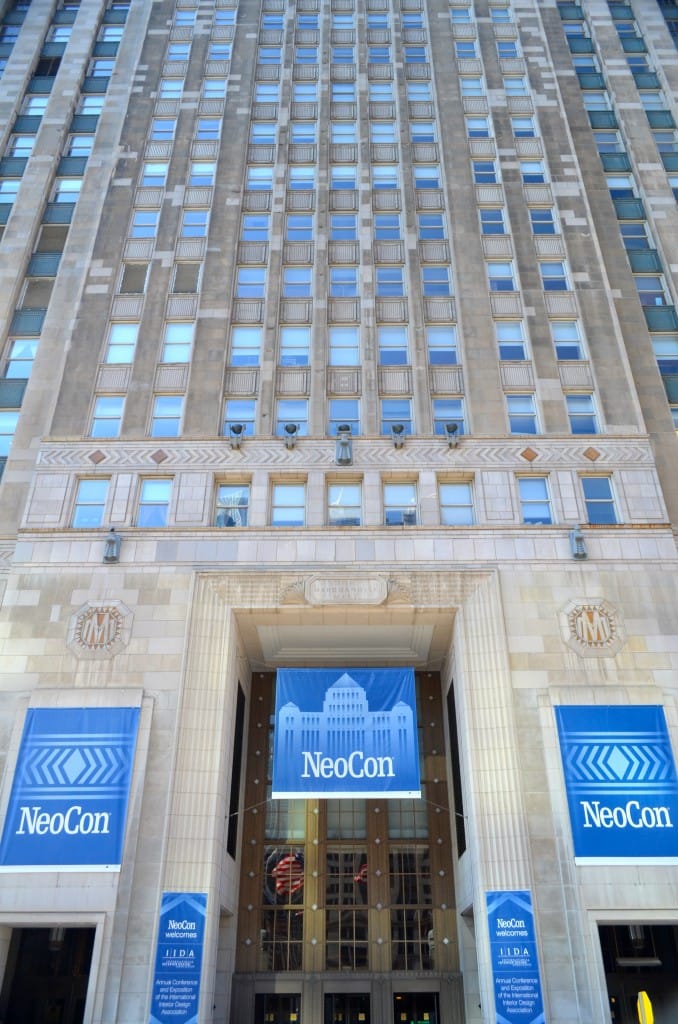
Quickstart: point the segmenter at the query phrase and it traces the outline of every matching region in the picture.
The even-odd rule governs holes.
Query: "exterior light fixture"
[[[103,563],[115,563],[119,561],[122,539],[120,535],[116,533],[115,528],[111,527],[107,535],[105,543],[103,558]]]
[[[352,430],[350,424],[340,424],[337,428],[337,437],[335,454],[335,458],[337,465],[344,466],[351,466],[353,461],[352,448]]]
[[[403,424],[397,423],[391,426],[391,435],[394,447],[398,449],[402,448],[404,444],[405,432],[405,428]]]
[[[569,534],[570,545],[572,557],[576,560],[584,560],[588,558],[588,554],[586,549],[584,536],[578,524]]]
[[[234,423],[229,425],[229,440],[231,449],[240,449],[242,440],[245,430],[245,426],[241,423]]]
[[[448,445],[451,448],[457,447],[458,442],[458,430],[459,428],[457,423],[452,422],[444,424],[444,430]]]
[[[297,424],[289,423],[284,425],[283,432],[286,448],[291,449],[295,447],[295,446],[299,428]]]

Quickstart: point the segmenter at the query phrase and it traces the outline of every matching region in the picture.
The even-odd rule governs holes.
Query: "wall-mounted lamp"
[[[405,428],[403,424],[396,423],[391,426],[391,435],[393,444],[396,449],[402,448],[404,444],[405,434]]]
[[[288,423],[283,426],[283,435],[286,447],[290,449],[294,448],[299,430],[298,424]]]
[[[239,449],[241,446],[242,439],[244,435],[245,429],[244,425],[240,423],[234,423],[229,425],[229,440],[231,449]]]
[[[353,458],[352,453],[352,430],[350,424],[340,424],[337,428],[337,437],[335,453],[335,459],[337,464],[341,466],[348,466],[352,465]]]
[[[446,439],[449,447],[452,448],[456,447],[458,443],[458,432],[459,428],[457,423],[452,422],[444,424],[444,430]]]
[[[577,560],[584,560],[588,558],[588,554],[586,549],[584,536],[579,525],[569,532],[569,537],[572,557]]]
[[[116,533],[115,528],[111,527],[106,537],[103,558],[103,563],[114,563],[119,561],[122,539],[120,535]]]

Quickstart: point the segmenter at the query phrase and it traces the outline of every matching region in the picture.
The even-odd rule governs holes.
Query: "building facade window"
[[[287,266],[283,268],[282,285],[282,296],[285,298],[310,298],[312,295],[312,267],[305,267]]]
[[[124,396],[116,395],[106,395],[95,398],[91,426],[89,436],[95,438],[118,437],[120,433],[124,402]]]
[[[450,277],[450,268],[447,266],[422,266],[422,289],[425,297],[448,297],[452,295],[452,289]]]
[[[504,212],[503,207],[488,207],[479,209],[481,232],[484,235],[504,235],[506,231]]]
[[[545,291],[564,291],[569,289],[567,270],[565,263],[561,261],[541,261],[539,264],[539,270],[543,287]]]
[[[130,237],[137,238],[153,238],[156,234],[159,216],[159,211],[155,210],[136,210],[133,214],[130,230]]]
[[[290,483],[274,483],[272,489],[271,512],[271,525],[277,527],[297,527],[305,525],[305,503],[306,499],[305,484],[301,483],[294,484]]]
[[[525,394],[514,394],[506,396],[510,434],[538,434],[537,414],[534,395],[530,393]]]
[[[170,322],[165,325],[161,362],[166,363],[189,363],[192,346],[194,329],[193,322]]]
[[[618,521],[611,479],[605,476],[587,476],[581,478],[582,489],[584,497],[588,523],[595,525],[615,525]]]
[[[518,482],[522,521],[526,524],[552,524],[552,518],[551,505],[547,478],[542,476],[532,476],[528,477],[519,477]]]
[[[105,357],[105,363],[129,364],[133,361],[140,323],[132,322],[116,322],[111,325]]]
[[[551,321],[550,327],[557,360],[580,360],[585,358],[579,327],[577,321]]]
[[[235,297],[245,299],[263,299],[265,295],[266,279],[266,269],[258,267],[241,267],[237,269]]]
[[[142,481],[137,514],[137,523],[139,527],[153,528],[166,526],[168,522],[172,485],[171,479],[162,478],[160,479],[147,479]]]
[[[18,411],[16,412],[8,410],[0,410],[0,456],[5,457],[8,455],[12,440],[15,433],[19,415]]]
[[[3,376],[8,379],[29,379],[38,346],[38,338],[11,338],[9,352]]]
[[[552,235],[557,233],[555,212],[553,208],[529,208],[529,213],[532,230],[535,235],[547,234]]]
[[[595,434],[599,433],[598,422],[592,394],[567,394],[566,399],[567,412],[571,433],[576,434]]]
[[[75,528],[99,528],[103,523],[110,479],[83,479],[78,482],[71,525]]]
[[[222,432],[223,436],[229,437],[231,427],[236,424],[242,428],[241,436],[250,437],[255,435],[256,399],[243,399],[227,398],[224,404],[224,420]]]
[[[523,321],[495,321],[495,330],[499,352],[499,358],[503,361],[524,361],[527,357]]]
[[[470,481],[458,481],[454,482],[448,481],[439,483],[439,503],[441,524],[450,526],[469,525],[474,524],[474,512],[472,486]]]
[[[416,484],[412,482],[384,483],[383,490],[384,520],[385,525],[390,526],[417,525],[417,493]]]
[[[328,432],[331,436],[335,436],[340,425],[348,425],[351,429],[352,436],[357,436],[361,433],[360,418],[360,404],[358,398],[331,398],[328,403],[329,418],[328,427]]]
[[[329,293],[331,297],[358,297],[358,273],[357,269],[353,267],[332,266],[329,272]]]
[[[431,325],[426,327],[426,336],[429,364],[433,366],[457,365],[457,338],[456,325]]]
[[[248,526],[249,494],[250,489],[248,484],[237,483],[239,484],[218,484],[216,499],[215,524],[218,527]]]
[[[381,400],[381,431],[382,435],[390,436],[392,427],[398,425],[403,427],[403,433],[411,435],[413,426],[411,407],[411,399],[407,398],[385,398]]]
[[[328,331],[329,345],[329,366],[358,366],[360,362],[359,332],[357,327],[347,327],[331,326]]]
[[[514,272],[513,263],[509,261],[495,261],[487,263],[487,271],[490,291],[516,291],[516,286]]]
[[[277,414],[276,431],[277,435],[283,437],[287,435],[286,427],[290,425],[295,426],[300,437],[308,434],[308,400],[304,398],[296,398],[294,399],[279,399],[277,403]]]
[[[464,409],[464,402],[462,398],[435,398],[433,404],[434,434],[446,436],[448,424],[456,426],[456,435],[460,436],[466,433]]]
[[[230,366],[255,366],[259,365],[261,346],[262,332],[260,327],[236,326],[232,328],[231,337]]]
[[[309,364],[310,343],[311,329],[306,327],[286,326],[280,329],[280,342],[279,365],[284,366],[305,366]]]
[[[154,400],[150,432],[151,437],[177,437],[180,433],[181,422],[183,407],[183,395],[157,395]]]

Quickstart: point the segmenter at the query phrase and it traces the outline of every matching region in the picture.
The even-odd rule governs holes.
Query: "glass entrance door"
[[[325,1005],[324,1024],[370,1024],[370,998],[368,993],[326,993],[325,998]]]
[[[262,993],[255,996],[255,1019],[254,1024],[300,1024],[300,995],[293,994]]]
[[[394,998],[394,1015],[393,1020],[394,1024],[439,1024],[438,993],[425,993],[411,992],[409,993],[395,993]]]
[[[94,928],[56,928],[17,928],[13,930],[8,958],[6,975],[0,996],[0,1020],[25,1024],[83,1024],[94,936]]]

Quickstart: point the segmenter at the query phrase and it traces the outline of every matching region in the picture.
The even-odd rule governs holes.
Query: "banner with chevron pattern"
[[[678,779],[663,707],[654,705],[634,706],[602,706],[561,706],[555,708],[576,859],[578,863],[606,861],[615,862],[678,863]]]
[[[0,846],[0,871],[19,870],[118,870],[121,863],[129,792],[139,719],[139,707],[117,708],[38,708],[28,709]]]

